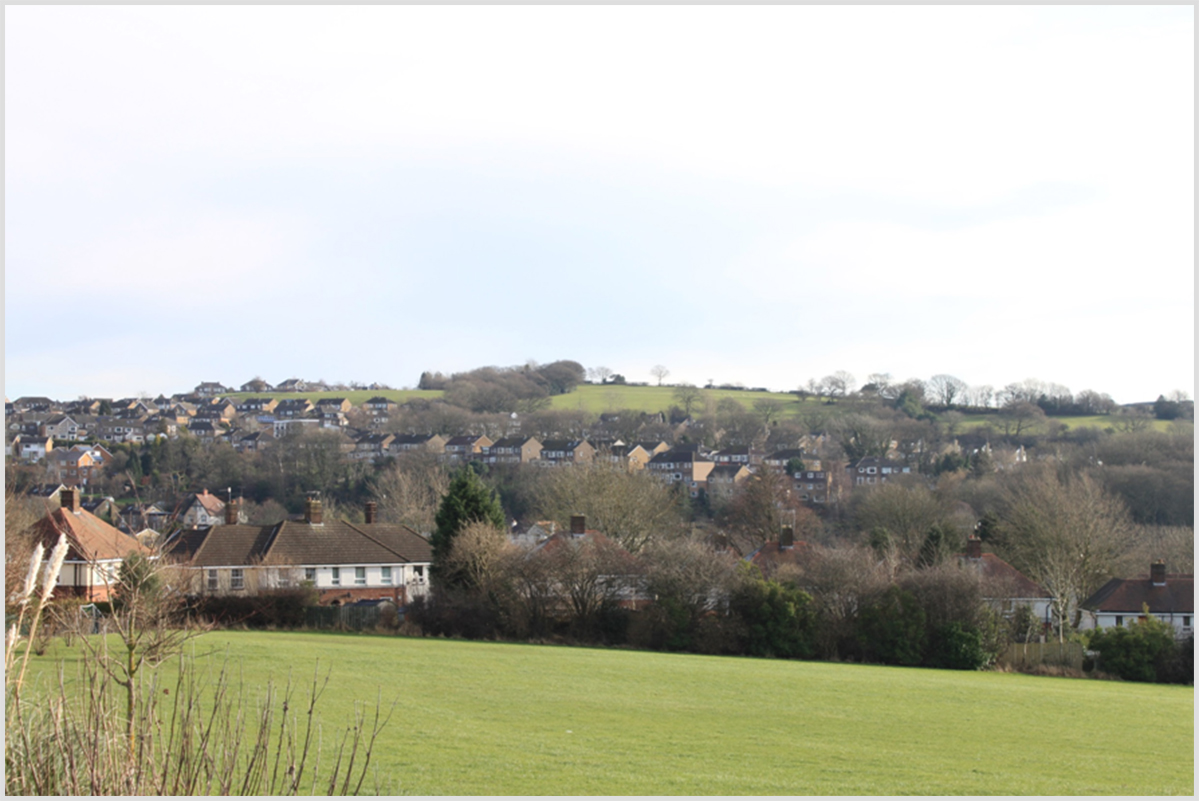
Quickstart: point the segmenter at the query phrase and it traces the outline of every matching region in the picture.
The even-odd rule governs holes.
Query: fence
[[[379,624],[382,610],[379,605],[345,605],[341,606],[309,607],[305,610],[306,624],[309,628],[320,629],[362,630],[374,628]]]
[[[1076,642],[1047,642],[1045,643],[1013,643],[999,656],[998,663],[1014,667],[1025,667],[1042,664],[1067,666],[1082,671],[1085,653],[1083,646]]]

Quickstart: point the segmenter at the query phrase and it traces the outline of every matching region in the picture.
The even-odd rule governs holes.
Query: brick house
[[[672,450],[657,454],[646,464],[646,469],[669,484],[682,483],[687,487],[691,498],[698,498],[704,490],[708,476],[717,463],[701,456],[697,451],[683,450]]]
[[[54,597],[77,597],[94,602],[107,601],[118,574],[121,562],[127,557],[134,554],[149,556],[149,551],[134,539],[83,508],[81,504],[81,494],[77,488],[65,488],[60,491],[61,507],[46,515],[33,526],[32,533],[48,551],[55,545],[61,532],[66,535],[69,549],[54,592]]]
[[[911,473],[911,467],[901,462],[875,457],[864,457],[847,465],[846,472],[855,486],[878,484],[900,475]]]
[[[554,466],[568,464],[586,464],[594,461],[595,449],[587,440],[547,440],[541,443],[542,447],[538,459],[538,463],[547,466]]]
[[[1136,620],[1143,620],[1147,614],[1173,626],[1177,637],[1183,638],[1194,634],[1193,574],[1167,573],[1166,564],[1160,560],[1151,564],[1149,573],[1130,579],[1113,579],[1080,605],[1084,612],[1081,628],[1102,628],[1127,625]]]
[[[495,443],[488,436],[472,435],[455,436],[446,441],[445,448],[446,459],[451,463],[465,463],[479,457],[485,447],[489,447]]]
[[[302,521],[286,521],[264,526],[253,526],[230,522],[193,531],[184,531],[167,546],[169,557],[191,572],[191,591],[212,594],[251,594],[261,589],[306,585],[317,588],[321,604],[338,605],[364,600],[391,600],[400,606],[427,592],[432,553],[428,541],[405,526],[377,522],[375,504],[367,503],[365,523],[353,524],[343,521],[324,521],[320,500],[309,499]]]
[[[718,463],[709,471],[706,481],[705,490],[711,502],[715,504],[726,503],[731,499],[738,486],[749,477],[751,473],[748,466],[740,463],[734,464],[727,463],[723,464]]]
[[[540,458],[542,447],[540,441],[533,437],[505,437],[481,449],[480,461],[490,464],[513,464],[530,463]]]

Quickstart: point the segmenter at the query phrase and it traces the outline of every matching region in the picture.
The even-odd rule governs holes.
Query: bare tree
[[[427,534],[435,528],[434,518],[442,499],[448,490],[450,479],[443,467],[431,455],[421,454],[400,458],[395,464],[381,472],[375,485],[373,496],[377,503],[381,520],[405,525],[422,534]]]
[[[658,379],[658,386],[661,386],[663,381],[671,372],[664,366],[659,364],[654,366],[650,371],[651,375]]]
[[[1109,579],[1118,559],[1131,543],[1133,529],[1127,510],[1121,501],[1105,492],[1101,486],[1085,475],[1063,480],[1048,466],[1023,471],[1008,498],[1008,507],[998,523],[999,539],[1005,555],[1014,566],[1041,584],[1051,594],[1061,639],[1067,625],[1077,625],[1076,606]]]
[[[601,384],[605,384],[614,373],[614,371],[605,366],[598,366],[589,369],[588,372],[593,381],[598,379]]]
[[[681,406],[687,416],[691,416],[692,412],[702,404],[706,395],[703,390],[690,383],[683,383],[676,386],[673,396],[675,402]]]
[[[949,407],[953,405],[955,400],[963,396],[968,386],[965,382],[954,376],[946,374],[939,374],[933,376],[926,386],[936,401],[940,404]]]
[[[855,379],[853,375],[845,371],[838,371],[831,375],[825,376],[822,380],[823,385],[827,388],[829,396],[839,396],[843,397],[853,392],[855,383]]]
[[[768,427],[779,419],[785,408],[784,403],[774,398],[761,398],[754,401],[753,406],[754,411],[761,417],[763,425]]]
[[[538,506],[542,516],[566,524],[572,514],[585,514],[589,525],[601,531],[632,553],[637,553],[654,538],[679,536],[683,530],[683,511],[679,495],[655,477],[643,471],[630,472],[611,462],[597,463],[547,471],[538,489]]]

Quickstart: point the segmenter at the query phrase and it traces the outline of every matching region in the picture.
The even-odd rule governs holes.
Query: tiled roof
[[[331,521],[319,526],[300,521],[285,521],[268,526],[222,525],[183,534],[176,541],[170,552],[197,567],[207,567],[264,564],[287,565],[346,565],[395,564],[400,562],[427,563],[433,558],[429,542],[405,526],[389,524],[353,524],[343,521]]]
[[[975,559],[969,558],[963,554],[958,556],[967,564],[975,565],[985,579],[1004,583],[1006,590],[1016,598],[1049,598],[1050,594],[1042,587],[993,553],[988,552]]]
[[[1193,574],[1166,574],[1165,585],[1154,585],[1148,575],[1132,579],[1113,579],[1082,604],[1084,608],[1104,612],[1120,612],[1132,614],[1141,614],[1145,604],[1151,613],[1193,613]]]
[[[61,532],[66,534],[71,547],[67,559],[71,561],[120,560],[134,553],[150,553],[135,540],[86,510],[75,512],[58,509],[44,517],[34,525],[33,530],[47,548],[54,546]]]

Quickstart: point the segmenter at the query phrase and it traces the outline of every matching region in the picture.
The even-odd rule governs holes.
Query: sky
[[[256,376],[416,386],[420,373],[571,359],[652,383],[655,364],[670,369],[669,381],[736,383],[785,391],[838,371],[927,379],[938,373],[996,387],[1033,378],[1136,403],[1179,389],[1194,395],[1194,11],[1192,7],[440,6],[25,6],[5,6],[5,395],[66,399],[183,392],[206,380],[237,386]]]

